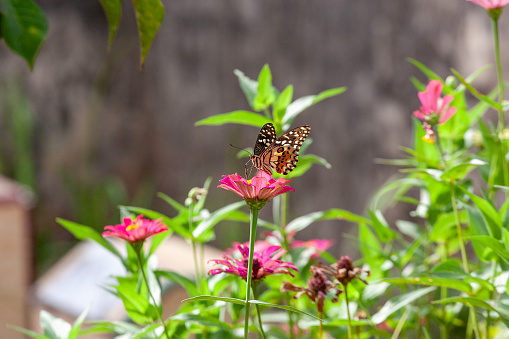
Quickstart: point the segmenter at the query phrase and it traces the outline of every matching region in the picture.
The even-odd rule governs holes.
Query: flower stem
[[[464,270],[468,274],[470,273],[468,264],[468,260],[466,252],[465,244],[462,232],[462,230],[457,204],[454,181],[450,181],[451,202],[452,206],[456,224],[459,241],[460,248]]]
[[[195,271],[195,275],[196,287],[198,291],[200,289],[201,281],[200,271],[198,266],[198,262],[196,246],[196,242],[193,237],[192,235],[193,229],[193,217],[194,203],[191,201],[189,205],[188,216],[188,221],[189,231],[191,235],[191,244],[192,248],[193,256]]]
[[[246,306],[245,317],[244,338],[248,339],[249,325],[249,318],[250,304],[249,302],[251,293],[252,273],[253,261],[254,247],[256,235],[256,231],[258,215],[259,211],[255,209],[251,209],[250,218],[250,240],[249,257],[247,275],[246,296],[246,300],[245,302]]]
[[[499,96],[499,103],[502,104],[504,97],[504,86],[501,59],[499,43],[498,24],[498,18],[493,18],[492,16],[492,21],[494,41],[496,61],[497,73],[498,78]],[[501,134],[505,126],[505,119],[504,110],[500,108],[499,113],[499,118],[498,129]]]
[[[345,297],[346,303],[347,312],[348,322],[348,339],[352,339],[352,331],[351,318],[349,306],[349,300],[347,290],[347,284],[343,284]]]
[[[138,260],[139,268],[142,273],[142,276],[147,288],[148,293],[153,302],[153,305],[157,311],[158,316],[162,324],[165,335],[167,339],[170,339],[170,335],[169,337],[162,314],[152,293],[150,289],[149,285],[141,258],[140,251],[136,250],[136,247],[135,249],[136,255]]]
[[[322,339],[323,337],[323,312],[320,312],[319,315],[320,320],[319,331],[319,339]]]
[[[257,316],[260,328],[261,336],[262,334],[263,339],[266,339],[266,337],[265,333],[263,329],[263,323],[262,323],[260,311],[259,306],[258,304],[255,304],[256,312],[257,312]],[[253,286],[252,290],[254,298],[257,300],[258,300],[258,294],[257,287]]]

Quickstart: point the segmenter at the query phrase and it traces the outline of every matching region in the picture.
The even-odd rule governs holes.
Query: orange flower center
[[[126,231],[134,230],[138,228],[140,226],[136,223],[134,223],[130,225],[126,228]]]

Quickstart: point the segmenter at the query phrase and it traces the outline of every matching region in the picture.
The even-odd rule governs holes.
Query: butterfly
[[[254,149],[254,154],[249,156],[250,161],[245,165],[246,179],[248,176],[248,169],[256,168],[265,172],[271,176],[274,169],[277,173],[285,175],[291,172],[296,166],[298,159],[298,152],[302,144],[309,134],[311,129],[309,125],[300,126],[289,131],[276,139],[276,132],[273,123],[268,123],[263,126],[258,135]]]

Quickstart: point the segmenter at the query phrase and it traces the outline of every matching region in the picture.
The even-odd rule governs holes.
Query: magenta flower
[[[433,126],[437,124],[443,124],[449,120],[456,112],[456,107],[448,107],[453,99],[453,95],[447,95],[441,98],[441,93],[444,85],[438,80],[433,80],[428,83],[426,90],[423,92],[419,92],[418,95],[422,105],[419,110],[414,111],[413,114],[422,121],[426,134],[423,138],[424,141],[431,143],[435,142],[436,138]]]
[[[321,252],[325,251],[333,245],[334,241],[326,239],[310,239],[312,240],[304,241],[296,240],[289,246],[292,248],[309,248],[314,249],[314,253],[311,256],[312,259],[315,259],[319,257]]]
[[[486,9],[487,10],[502,8],[509,4],[509,0],[466,0],[473,3]]]
[[[105,226],[105,232],[102,233],[103,237],[115,237],[123,239],[131,243],[141,242],[151,236],[168,230],[168,226],[161,222],[162,219],[153,220],[147,219],[143,219],[143,215],[138,215],[134,221],[132,218],[127,217],[123,219],[123,223],[115,226]]]
[[[267,276],[274,274],[290,274],[293,278],[293,275],[289,269],[297,271],[297,269],[293,263],[280,260],[278,259],[287,252],[279,246],[270,246],[260,251],[253,251],[253,261],[252,278],[256,281],[261,281]],[[223,265],[225,267],[213,269],[209,271],[209,275],[215,275],[223,272],[239,276],[245,280],[247,280],[247,276],[249,253],[249,247],[239,243],[238,248],[238,255],[240,252],[240,258],[234,258],[234,256],[228,256],[224,255],[222,259],[215,259],[211,261],[219,265]]]
[[[251,209],[260,210],[265,204],[269,200],[278,195],[283,194],[289,191],[293,191],[295,190],[286,184],[292,181],[280,177],[277,181],[263,171],[258,171],[256,175],[251,179],[247,180],[236,173],[231,175],[225,176],[220,180],[221,184],[219,187],[232,191],[243,198]]]
[[[244,248],[249,248],[249,241],[243,243],[235,242],[232,243],[232,247],[227,249],[222,253],[227,256],[232,255],[240,254],[238,247],[241,246],[246,247]],[[264,240],[256,240],[254,246],[254,252],[261,252],[268,248],[268,247],[273,246],[268,241]]]

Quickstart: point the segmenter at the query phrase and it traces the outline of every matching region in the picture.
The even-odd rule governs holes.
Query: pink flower
[[[261,209],[266,202],[278,195],[283,194],[289,191],[295,191],[290,186],[286,186],[291,180],[280,178],[276,180],[269,175],[262,171],[258,171],[256,175],[248,181],[236,173],[231,175],[225,176],[220,180],[221,184],[217,186],[233,192],[242,197],[248,204],[251,209]]]
[[[239,253],[238,247],[241,246],[248,248],[249,248],[249,241],[243,243],[235,242],[232,243],[232,247],[227,249],[222,253],[227,256],[232,255]],[[264,240],[257,240],[259,241],[255,241],[254,248],[254,252],[261,252],[268,248],[268,247],[272,246],[268,241]]]
[[[509,0],[467,0],[486,9],[486,10],[502,8],[509,4]]]
[[[416,117],[432,126],[438,122],[439,124],[443,124],[453,116],[456,112],[456,107],[448,107],[453,99],[453,95],[447,95],[442,98],[440,96],[444,85],[439,80],[433,80],[428,83],[426,90],[423,92],[419,92],[418,95],[422,105],[419,110],[412,112]]]
[[[168,227],[159,219],[156,220],[144,219],[142,215],[138,215],[134,221],[132,218],[127,217],[123,219],[123,223],[115,226],[105,226],[105,232],[102,233],[103,237],[114,237],[121,238],[131,243],[140,242],[151,236],[168,230]]]
[[[287,252],[279,246],[270,246],[260,251],[254,251],[253,256],[253,260],[252,279],[261,281],[267,276],[274,274],[290,274],[293,278],[293,275],[289,269],[297,271],[297,269],[293,263],[280,260],[278,259]],[[215,275],[223,272],[236,275],[247,281],[247,275],[249,255],[249,247],[242,244],[239,244],[237,248],[240,253],[240,258],[236,258],[224,255],[222,259],[215,259],[211,261],[224,266],[224,268],[218,268],[210,270],[208,274]]]
[[[325,251],[333,245],[334,241],[326,239],[312,239],[307,241],[303,241],[297,240],[292,243],[290,247],[293,248],[309,248],[314,249],[314,252],[311,256],[312,259],[315,259],[319,257],[321,252]]]

